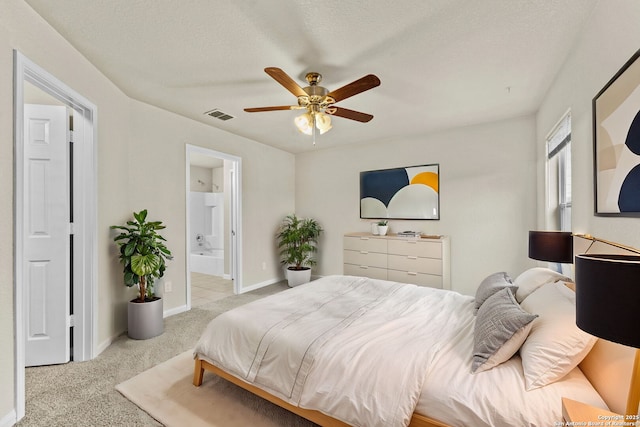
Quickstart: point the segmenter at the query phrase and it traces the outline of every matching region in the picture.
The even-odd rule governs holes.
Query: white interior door
[[[230,206],[231,228],[231,239],[230,246],[231,266],[230,271],[231,277],[234,281],[234,287],[235,293],[238,293],[238,289],[235,283],[237,283],[238,263],[237,240],[238,221],[237,216],[238,209],[237,200],[238,195],[237,191],[236,168],[236,162],[233,163],[233,168],[230,173],[231,179],[230,178],[231,198]]]
[[[25,334],[25,365],[30,366],[65,363],[70,360],[70,235],[69,154],[67,110],[65,106],[37,105],[24,105],[24,210],[23,233],[24,251],[23,274]]]

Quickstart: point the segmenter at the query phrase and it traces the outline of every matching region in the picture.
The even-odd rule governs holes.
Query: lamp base
[[[627,415],[638,415],[639,411],[640,397],[640,349],[636,349],[636,353],[631,378],[629,391],[626,410],[625,413]]]

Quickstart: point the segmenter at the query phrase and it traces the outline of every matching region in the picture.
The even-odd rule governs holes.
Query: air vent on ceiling
[[[234,116],[232,116],[218,109],[214,109],[204,113],[205,114],[223,121],[226,121],[234,118]]]

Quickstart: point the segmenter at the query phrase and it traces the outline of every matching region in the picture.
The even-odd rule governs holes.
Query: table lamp
[[[559,263],[573,263],[573,236],[571,232],[553,231],[529,231],[529,258],[541,261],[545,261]]]
[[[618,255],[584,254],[576,256],[575,265],[576,289],[576,323],[578,327],[588,333],[603,339],[636,348],[634,364],[632,372],[626,409],[626,415],[637,415],[640,398],[640,328],[639,318],[640,302],[640,255]]]

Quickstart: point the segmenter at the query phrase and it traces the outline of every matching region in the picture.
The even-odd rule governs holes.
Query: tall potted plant
[[[170,251],[165,245],[165,240],[157,231],[166,228],[161,221],[146,221],[147,215],[147,209],[133,214],[134,220],[128,220],[125,226],[115,225],[109,228],[121,231],[114,239],[119,247],[119,259],[123,265],[124,283],[127,287],[138,286],[138,296],[129,302],[128,309],[128,336],[134,339],[147,339],[160,335],[163,331],[163,307],[161,298],[154,295],[154,283],[157,278],[163,277],[166,267],[166,260],[173,258]]]
[[[287,278],[289,286],[292,287],[309,282],[311,277],[311,266],[316,264],[313,254],[317,251],[317,240],[323,230],[316,220],[308,218],[306,219],[300,219],[294,213],[285,217],[277,234],[278,246],[280,250],[281,260],[282,264],[287,265]]]

